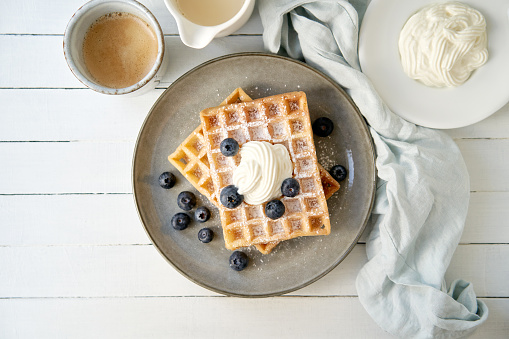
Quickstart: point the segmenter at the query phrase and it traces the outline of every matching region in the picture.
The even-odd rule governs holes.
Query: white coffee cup
[[[93,0],[80,7],[70,20],[65,31],[63,45],[64,55],[68,65],[73,74],[86,86],[100,93],[112,95],[140,94],[154,88],[160,81],[161,76],[163,75],[166,67],[166,62],[164,62],[165,46],[163,33],[158,22],[152,13],[144,6],[138,2],[133,0]],[[92,24],[98,19],[104,15],[117,12],[128,13],[137,16],[147,23],[153,30],[156,34],[158,45],[158,49],[155,63],[148,73],[137,83],[125,88],[112,88],[106,87],[98,83],[92,76],[85,65],[83,54],[83,44],[85,35]]]

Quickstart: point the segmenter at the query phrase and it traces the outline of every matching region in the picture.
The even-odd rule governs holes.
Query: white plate
[[[486,18],[488,29],[488,44],[489,58],[486,64],[474,72],[468,81],[458,87],[441,89],[428,87],[408,77],[404,72],[401,65],[398,48],[399,33],[409,17],[419,9],[429,4],[438,2],[435,0],[372,0],[365,14],[360,32],[359,51],[360,62],[363,71],[373,83],[380,96],[392,111],[409,121],[427,127],[444,129],[462,127],[475,123],[494,113],[509,101],[509,0],[466,0],[462,2],[480,11]]]

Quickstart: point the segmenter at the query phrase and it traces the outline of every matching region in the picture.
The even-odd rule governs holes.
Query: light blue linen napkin
[[[301,60],[331,77],[347,91],[369,123],[377,154],[376,163],[378,179],[375,203],[371,218],[373,227],[367,242],[368,261],[358,274],[356,285],[361,303],[374,320],[385,330],[400,337],[439,338],[452,338],[466,335],[487,319],[488,310],[485,304],[476,298],[472,285],[462,280],[453,281],[449,290],[445,289],[444,275],[461,236],[467,212],[469,196],[469,176],[459,149],[450,137],[443,132],[414,125],[393,114],[382,101],[367,78],[360,70],[357,51],[359,27],[358,13],[351,3],[340,0],[259,0],[258,5],[264,28],[263,38],[265,46],[270,52],[282,54]],[[366,1],[357,0],[354,5],[362,10],[366,7]]]

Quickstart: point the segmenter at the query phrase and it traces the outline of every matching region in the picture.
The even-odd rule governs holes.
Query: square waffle
[[[340,186],[338,182],[332,177],[328,171],[323,168],[320,164],[318,164],[322,185],[324,192],[325,198],[328,199],[337,191],[339,190]],[[270,242],[265,244],[259,244],[255,245],[258,251],[264,254],[269,254],[279,243],[279,241]]]
[[[210,168],[209,174],[213,184],[212,198],[219,202],[220,191],[226,186],[232,184],[233,172],[240,162],[240,154],[230,158],[222,156],[219,147],[221,141],[227,137],[234,138],[240,146],[249,141],[267,141],[274,144],[283,144],[288,150],[294,167],[293,176],[300,182],[301,192],[294,198],[285,197],[281,198],[286,210],[281,218],[273,220],[265,216],[264,205],[250,205],[244,202],[237,208],[231,210],[218,203],[226,248],[233,250],[242,247],[285,240],[303,236],[326,235],[330,233],[330,224],[329,215],[317,160],[306,97],[303,92],[293,92],[245,102],[205,109],[200,114],[206,151]]]
[[[220,204],[214,195],[214,188],[210,174],[210,168],[207,156],[202,127],[200,124],[178,147],[168,158],[169,162],[203,195],[209,199],[216,207]],[[241,88],[237,88],[220,104],[223,105],[252,100]]]

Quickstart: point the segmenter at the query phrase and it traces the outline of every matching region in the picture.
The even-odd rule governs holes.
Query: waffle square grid
[[[235,209],[228,209],[221,205],[219,207],[226,247],[233,250],[242,247],[290,239],[301,236],[325,235],[330,233],[330,221],[312,136],[312,131],[306,97],[303,92],[293,92],[251,101],[205,109],[200,113],[214,191],[212,195],[217,202],[222,188],[232,183],[233,172],[240,162],[240,155],[233,157],[224,157],[220,152],[219,146],[222,140],[228,137],[234,137],[240,145],[250,141],[266,141],[276,144],[282,144],[288,149],[294,168],[293,176],[300,182],[301,192],[294,198],[283,197],[281,200],[285,206],[287,212],[280,218],[274,221],[264,214],[264,205],[253,206],[243,203]]]

